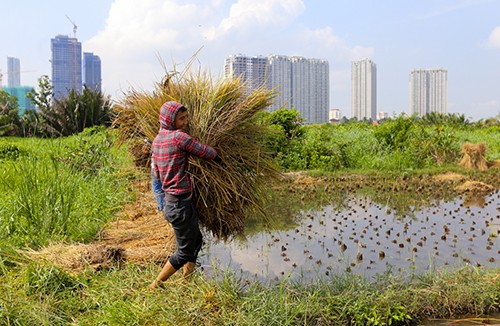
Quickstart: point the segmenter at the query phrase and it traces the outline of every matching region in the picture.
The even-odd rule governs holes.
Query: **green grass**
[[[461,314],[483,315],[500,312],[500,282],[498,278],[500,270],[485,270],[469,267],[453,272],[440,271],[405,279],[389,274],[380,275],[378,279],[370,282],[351,274],[339,275],[311,284],[302,284],[286,281],[271,285],[264,285],[257,282],[245,283],[229,271],[221,271],[216,278],[209,278],[197,273],[191,281],[186,281],[176,275],[166,283],[164,288],[152,292],[148,290],[148,285],[158,272],[159,266],[143,267],[129,265],[96,272],[90,270],[78,275],[71,275],[53,266],[33,262],[19,265],[1,277],[0,324],[80,325],[254,325],[405,325],[427,318],[447,318]]]
[[[0,146],[11,149],[0,160],[2,171],[0,178],[0,239],[7,239],[18,246],[28,246],[34,248],[39,248],[51,242],[67,241],[72,242],[86,242],[92,240],[105,222],[111,219],[127,198],[128,176],[120,174],[128,163],[125,148],[119,149],[113,147],[111,136],[108,132],[90,130],[86,133],[62,139],[36,139],[2,138]]]

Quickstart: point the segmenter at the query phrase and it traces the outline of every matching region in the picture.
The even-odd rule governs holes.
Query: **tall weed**
[[[126,198],[125,189],[127,179],[117,177],[120,170],[128,161],[126,149],[117,149],[111,146],[111,141],[104,130],[97,131],[66,138],[38,140],[27,139],[20,141],[16,138],[11,141],[17,145],[25,145],[29,150],[29,155],[21,156],[14,161],[10,160],[3,160],[3,170],[0,174],[0,238],[18,246],[42,247],[52,241],[89,241],[97,234],[102,225],[112,217],[114,212]]]

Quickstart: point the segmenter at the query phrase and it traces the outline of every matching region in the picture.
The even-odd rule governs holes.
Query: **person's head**
[[[186,130],[188,123],[187,109],[181,104],[177,102],[173,101],[168,101],[163,104],[160,110],[159,121],[160,119],[160,129],[175,130],[177,129]]]
[[[186,108],[183,106],[179,108],[175,117],[174,126],[175,124],[176,129],[186,130],[187,129],[188,121],[188,115],[187,108]]]

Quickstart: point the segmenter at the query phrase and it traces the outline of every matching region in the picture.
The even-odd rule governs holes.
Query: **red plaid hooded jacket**
[[[179,110],[183,105],[174,101],[170,101],[163,104],[160,110],[159,121],[160,119],[160,129],[152,144],[152,156],[154,163],[154,169],[162,182],[162,188],[166,193],[174,195],[180,195],[192,192],[192,184],[187,170],[189,154],[212,160],[217,156],[217,152],[211,147],[203,144],[199,142],[182,130],[176,129],[175,124],[175,118]]]

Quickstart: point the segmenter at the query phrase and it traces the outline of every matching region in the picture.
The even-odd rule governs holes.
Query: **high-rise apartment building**
[[[266,58],[262,57],[247,57],[243,55],[232,55],[225,60],[225,77],[240,77],[252,90],[265,84],[268,89],[275,89],[278,93],[272,105],[267,109],[274,111],[282,107],[294,108],[300,113],[306,123],[323,123],[328,122],[329,102],[329,65],[327,61],[316,59],[309,59],[301,57],[290,57],[279,55],[271,55]]]
[[[429,113],[434,112],[443,114],[447,113],[447,70],[443,68],[438,68],[434,69],[416,69],[411,71],[409,77],[410,90],[409,91],[410,95],[409,112],[411,116],[415,114],[421,117]]]
[[[274,88],[277,94],[273,101],[273,103],[268,109],[273,112],[283,107],[292,107],[292,62],[289,57],[281,55],[270,55],[268,58],[268,68],[266,73],[268,89]]]
[[[375,63],[368,59],[363,59],[363,60],[352,62],[351,69],[351,103],[352,117],[361,120],[366,118],[374,120],[376,119],[377,105],[377,72]]]
[[[7,74],[8,72],[7,80],[7,84],[10,88],[11,87],[21,86],[21,82],[20,77],[21,73],[20,68],[20,60],[17,58],[11,57],[7,57]]]
[[[308,59],[301,57],[291,57],[292,65],[292,89],[291,106],[301,113],[305,123],[323,123],[328,122],[329,106],[329,65],[327,61],[316,59]]]
[[[232,55],[225,59],[224,73],[225,72],[225,77],[232,76],[241,78],[248,88],[247,93],[248,95],[253,90],[265,85],[265,76],[267,64],[267,58],[261,56],[255,57],[250,57],[240,54],[236,55]]]
[[[85,85],[92,90],[102,91],[101,63],[100,57],[91,53],[83,52],[83,67],[84,85]]]
[[[75,38],[63,35],[59,35],[52,39],[51,40],[51,45],[52,57],[51,61],[52,69],[52,82],[54,87],[53,91],[56,98],[67,95],[70,90],[74,89],[80,93],[82,89],[82,50],[81,43]]]

